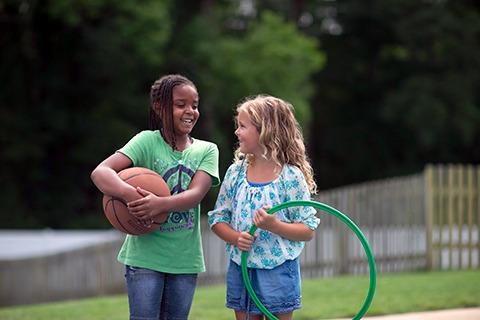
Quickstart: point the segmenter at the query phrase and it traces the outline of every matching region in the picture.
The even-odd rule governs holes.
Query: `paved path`
[[[424,312],[420,312],[399,314],[383,316],[376,316],[363,318],[366,320],[480,320],[480,307],[476,308],[454,309],[448,310],[444,310]],[[348,320],[346,319],[339,319],[342,320]]]
[[[5,260],[14,260],[49,255],[72,250],[89,246],[123,239],[124,235],[115,230],[17,230],[4,230],[0,229],[0,261]]]

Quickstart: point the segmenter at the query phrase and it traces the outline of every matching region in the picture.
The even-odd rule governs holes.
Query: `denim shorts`
[[[283,264],[273,269],[261,269],[249,268],[248,271],[252,287],[258,298],[262,303],[271,313],[276,314],[288,313],[301,307],[301,287],[300,268],[298,259],[284,261]],[[241,271],[241,267],[232,261],[230,261],[227,274],[227,290],[226,307],[238,311],[242,311],[250,314],[261,315],[262,313],[255,303],[250,297],[244,284]]]

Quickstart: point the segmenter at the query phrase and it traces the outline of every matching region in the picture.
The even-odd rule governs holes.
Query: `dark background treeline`
[[[100,161],[120,147],[137,132],[146,128],[149,86],[163,73],[183,73],[197,84],[201,99],[201,117],[194,133],[195,137],[216,142],[220,149],[222,177],[231,160],[234,147],[233,108],[245,96],[260,93],[273,94],[292,102],[301,121],[320,190],[367,180],[418,172],[428,163],[480,163],[480,3],[476,1],[421,0],[269,1],[211,1],[106,0],[84,1],[0,0],[0,171],[0,228],[95,228],[109,226],[101,211],[101,196],[90,181],[89,173]],[[214,189],[205,201],[204,210],[211,207],[218,189]]]

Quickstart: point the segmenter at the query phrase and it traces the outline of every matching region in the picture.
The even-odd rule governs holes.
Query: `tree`
[[[306,130],[312,113],[308,102],[313,92],[309,77],[323,67],[325,59],[315,40],[300,33],[295,25],[284,21],[277,15],[266,10],[257,19],[250,17],[233,17],[225,12],[208,12],[200,16],[187,28],[181,38],[186,42],[180,43],[177,52],[188,52],[188,68],[201,85],[201,112],[208,115],[209,128],[213,133],[212,137],[221,147],[222,173],[231,161],[231,157],[235,142],[233,116],[235,107],[244,97],[262,93],[274,95],[289,101],[295,106],[297,116]]]
[[[304,10],[312,12],[313,23],[305,28],[305,32],[317,36],[322,42],[328,57],[328,65],[316,77],[316,93],[314,107],[319,111],[314,114],[313,124],[317,129],[313,153],[315,169],[320,187],[325,188],[395,175],[419,172],[427,162],[459,162],[478,163],[480,159],[478,150],[480,121],[479,84],[480,59],[472,53],[479,50],[480,19],[478,6],[470,1],[363,1],[351,0],[320,5],[316,0],[308,2],[313,8],[306,5]]]
[[[45,3],[38,1],[23,2],[3,1],[0,6],[1,30],[9,30],[0,37],[2,52],[0,77],[2,84],[0,95],[2,106],[0,120],[2,147],[1,181],[8,187],[0,196],[2,215],[8,215],[4,227],[27,226],[67,227],[80,222],[88,225],[88,215],[99,207],[92,207],[93,201],[100,203],[100,196],[94,189],[89,178],[89,173],[97,163],[145,124],[148,105],[148,86],[158,73],[163,60],[162,51],[171,33],[167,2],[146,1],[140,6],[134,1],[123,1],[119,4],[104,0],[83,2],[54,1]]]

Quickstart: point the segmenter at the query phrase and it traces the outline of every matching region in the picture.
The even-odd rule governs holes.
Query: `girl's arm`
[[[232,164],[227,170],[224,180],[220,188],[215,206],[215,208],[208,213],[209,219],[208,221],[212,231],[224,241],[238,247],[240,250],[249,251],[255,238],[247,232],[240,232],[233,229],[230,224],[232,219],[232,214],[233,198],[237,191],[237,187],[241,166],[240,164]]]
[[[116,152],[100,163],[91,173],[91,179],[98,189],[104,194],[105,194],[122,199],[127,202],[141,197],[134,187],[123,181],[116,173],[131,166],[132,162],[128,157],[121,153]]]
[[[247,232],[239,232],[232,229],[228,223],[221,222],[216,224],[212,227],[212,231],[223,240],[231,244],[237,246],[241,250],[245,251],[249,251],[254,241],[254,237]]]
[[[315,230],[321,221],[315,216],[316,210],[310,207],[298,207],[289,209],[286,213],[289,222],[285,222],[278,219],[276,215],[270,215],[264,210],[269,208],[259,209],[254,218],[254,224],[258,227],[276,234],[284,238],[294,241],[309,241],[315,236]],[[310,193],[303,174],[300,169],[294,166],[287,166],[286,175],[281,178],[290,182],[288,188],[285,188],[286,195],[282,201],[297,199],[298,200],[310,200]]]
[[[170,196],[164,197],[159,197],[150,192],[138,187],[136,191],[144,197],[140,199],[128,202],[128,207],[131,213],[141,219],[152,219],[156,216],[162,213],[187,210],[196,206],[200,203],[212,185],[212,177],[206,172],[199,170],[195,174],[187,190],[183,192]]]
[[[299,222],[289,223],[277,219],[275,215],[269,214],[263,209],[259,209],[256,214],[253,220],[257,227],[271,232],[276,234],[284,238],[294,241],[310,241],[314,237],[315,231],[311,229],[303,223]]]

